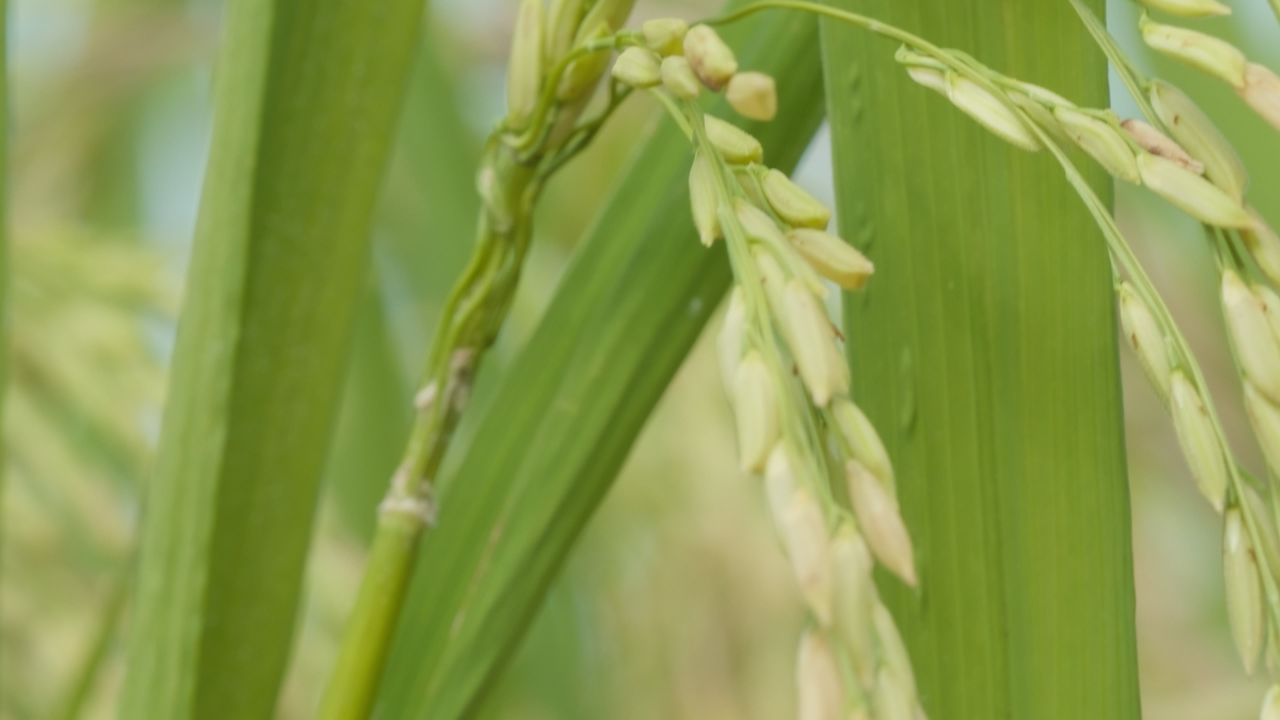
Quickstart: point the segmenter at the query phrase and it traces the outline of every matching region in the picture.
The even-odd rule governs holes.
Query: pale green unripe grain
[[[1139,359],[1144,371],[1163,399],[1167,402],[1169,398],[1172,368],[1166,347],[1165,337],[1149,308],[1129,283],[1125,282],[1120,285],[1117,291],[1120,320],[1125,337]]]
[[[1154,50],[1190,65],[1219,78],[1235,88],[1241,88],[1245,85],[1246,58],[1239,49],[1227,42],[1207,34],[1154,21],[1144,14],[1139,21],[1139,28],[1145,43]]]
[[[506,90],[507,102],[507,122],[510,127],[517,130],[526,127],[537,105],[543,79],[543,0],[523,0],[517,14],[508,69]]]
[[[1238,90],[1240,95],[1251,108],[1276,129],[1280,131],[1280,78],[1268,68],[1256,63],[1246,64],[1243,87]]]
[[[734,53],[713,29],[705,25],[698,25],[688,30],[684,37],[683,44],[684,54],[697,77],[711,90],[720,90],[738,70],[738,64]]]
[[[874,264],[854,247],[838,237],[824,231],[808,228],[794,228],[787,233],[787,237],[793,246],[800,254],[819,274],[846,289],[855,290],[863,288],[874,271]]]
[[[1280,409],[1266,397],[1250,382],[1246,380],[1243,384],[1246,413],[1268,466],[1273,474],[1280,476]]]
[[[815,405],[825,408],[833,396],[847,393],[849,379],[847,366],[835,343],[834,334],[830,321],[813,292],[799,280],[790,280],[783,293],[784,320],[786,333],[791,343],[791,350],[803,381]]]
[[[1224,451],[1200,394],[1181,371],[1174,371],[1170,385],[1171,411],[1176,434],[1185,458],[1200,491],[1216,510],[1222,511],[1229,480],[1228,470]]]
[[[1155,78],[1150,85],[1149,99],[1157,115],[1176,141],[1190,155],[1203,163],[1206,176],[1216,185],[1238,202],[1242,202],[1248,182],[1247,172],[1236,150],[1208,116],[1183,91],[1168,83]]]
[[[1271,282],[1280,285],[1280,237],[1255,210],[1250,209],[1250,213],[1254,221],[1252,227],[1242,231],[1242,236],[1250,253],[1259,267]],[[1278,312],[1280,312],[1280,306],[1276,306]]]
[[[613,29],[623,28],[635,4],[635,0],[594,0],[586,16],[580,26],[586,28],[602,23]]]
[[[780,520],[784,515],[796,488],[795,480],[790,460],[787,454],[784,443],[780,442],[775,444],[769,455],[766,465],[764,480],[766,495],[771,513],[780,527]]]
[[[766,364],[757,351],[750,351],[743,357],[735,371],[732,404],[736,419],[740,467],[745,472],[759,472],[763,470],[769,453],[780,436],[780,424],[777,395],[772,377]]]
[[[820,298],[826,298],[827,286],[812,268],[787,251],[788,246],[781,229],[771,216],[749,201],[741,198],[735,198],[733,205],[735,217],[747,239],[769,253],[777,253],[780,260],[786,263],[789,273],[801,280]]]
[[[1015,85],[1020,91],[1043,105],[1048,105],[1055,108],[1076,108],[1075,104],[1066,98],[1042,86],[1027,82],[1015,81]]]
[[[872,576],[873,567],[870,552],[861,536],[850,527],[844,527],[836,534],[831,546],[831,560],[833,567],[833,625],[851,660],[855,674],[864,686],[869,686],[874,679],[878,658],[878,645],[874,634],[873,609],[878,600]]]
[[[912,705],[917,692],[916,683],[909,654],[891,614],[883,604],[877,603],[873,611],[873,623],[880,646],[884,667],[901,683],[906,693],[912,700]]]
[[[1155,193],[1201,222],[1223,228],[1242,229],[1252,227],[1253,219],[1243,206],[1213,184],[1175,162],[1149,153],[1138,156],[1138,166],[1143,184]]]
[[[1039,101],[1021,92],[1010,92],[1008,96],[1013,103],[1030,117],[1032,121],[1048,132],[1052,133],[1056,139],[1065,142],[1076,142],[1067,133],[1052,111],[1047,108]],[[1061,107],[1074,107],[1069,104]]]
[[[1141,183],[1135,155],[1129,144],[1116,128],[1104,121],[1083,112],[1068,107],[1058,107],[1052,112],[1055,118],[1070,138],[1114,177],[1134,184]]]
[[[748,240],[761,243],[767,246],[776,247],[783,244],[784,237],[782,231],[767,213],[743,199],[739,198],[734,200],[734,208],[735,216]]]
[[[663,85],[673,96],[685,100],[692,100],[698,98],[702,87],[685,58],[681,56],[675,55],[663,59],[660,70]]]
[[[1269,506],[1270,500],[1263,498],[1255,488],[1247,484],[1243,484],[1239,487],[1241,492],[1237,499],[1241,507],[1240,513],[1257,527],[1257,538],[1261,543],[1261,553],[1256,551],[1260,548],[1255,547],[1255,559],[1259,564],[1260,572],[1276,577],[1280,567],[1280,538],[1275,529],[1274,516]]]
[[[702,244],[709,247],[721,234],[718,216],[719,201],[715,186],[714,171],[711,162],[702,152],[697,152],[690,169],[689,186],[692,218]]]
[[[864,466],[856,460],[846,462],[846,481],[855,516],[867,543],[876,559],[905,583],[913,587],[917,584],[913,546],[896,500],[889,489]]]
[[[711,115],[706,115],[704,126],[709,140],[726,161],[733,164],[745,164],[763,160],[763,148],[758,139],[734,125]]]
[[[590,53],[570,63],[562,74],[556,93],[557,100],[565,103],[580,100],[593,90],[607,67],[611,54],[607,49]],[[589,26],[585,23],[576,40],[575,46],[581,46],[592,41],[607,38],[612,32],[612,28],[608,23],[601,21]]]
[[[1123,121],[1120,125],[1130,137],[1141,148],[1152,154],[1174,162],[1183,168],[1197,175],[1201,175],[1205,173],[1204,165],[1190,155],[1175,141],[1153,126],[1141,120],[1131,118]]]
[[[999,137],[1022,149],[1035,152],[1041,149],[1041,144],[1024,122],[1000,99],[984,87],[965,77],[951,73],[947,78],[947,95],[953,104]]]
[[[881,670],[876,681],[874,693],[875,720],[916,720],[913,713],[914,701],[914,695],[904,687],[904,683],[886,668]]]
[[[871,422],[857,405],[847,398],[837,398],[832,405],[832,414],[838,431],[848,445],[854,459],[866,467],[891,493],[896,486],[894,473],[890,457],[879,435]]]
[[[796,664],[797,703],[797,720],[843,720],[844,693],[835,654],[827,638],[812,630],[806,630],[801,639]]]
[[[1280,296],[1266,285],[1258,284],[1252,287],[1254,295],[1261,307],[1271,329],[1272,334],[1280,343]]]
[[[736,112],[749,119],[765,122],[772,120],[777,113],[777,93],[774,79],[767,74],[756,72],[741,72],[735,74],[730,80],[725,91],[726,99]]]
[[[761,183],[764,194],[768,202],[775,212],[785,220],[795,226],[824,230],[830,222],[831,210],[794,182],[785,173],[771,168],[763,177]]]
[[[758,248],[752,253],[771,310],[775,317],[785,321],[787,313],[784,291],[788,283],[787,276],[770,250]],[[790,328],[785,325],[782,330],[786,337],[792,337]]]
[[[1233,508],[1226,512],[1223,545],[1223,560],[1228,616],[1233,638],[1247,673],[1251,674],[1255,666],[1265,638],[1266,624],[1263,593],[1256,559],[1239,509]]]
[[[818,501],[808,489],[796,488],[786,502],[781,515],[775,518],[785,551],[790,562],[800,592],[811,612],[822,626],[829,626],[831,617],[831,592],[832,582],[829,553],[829,540],[822,511]]]
[[[644,89],[656,86],[661,83],[660,59],[656,53],[645,48],[637,47],[629,47],[620,54],[612,69],[612,76],[619,81],[634,88]]]
[[[544,41],[544,56],[548,64],[555,64],[571,50],[586,8],[586,0],[552,0],[550,7]]]
[[[740,287],[735,285],[730,293],[726,311],[717,340],[717,351],[721,374],[728,392],[732,392],[732,379],[745,351],[746,325],[746,311],[743,293]]]
[[[947,85],[946,76],[943,71],[930,67],[911,66],[906,69],[909,76],[914,82],[945,96],[947,93]]]
[[[642,33],[645,39],[645,44],[652,50],[664,56],[675,56],[682,52],[683,41],[689,27],[686,22],[677,18],[659,18],[647,21],[642,24]]]
[[[1280,344],[1273,330],[1262,301],[1248,288],[1234,271],[1226,270],[1222,276],[1221,298],[1226,324],[1236,352],[1236,356],[1245,376],[1266,396],[1274,402],[1280,403]]]

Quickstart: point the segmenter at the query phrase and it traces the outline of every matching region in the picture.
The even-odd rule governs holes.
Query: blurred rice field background
[[[12,108],[12,378],[6,405],[0,601],[0,718],[62,717],[79,706],[87,717],[113,717],[121,675],[120,642],[138,501],[156,439],[167,362],[199,191],[210,120],[211,61],[222,3],[210,0],[13,0],[10,4]],[[687,361],[636,447],[621,479],[588,529],[486,712],[501,718],[779,718],[792,706],[792,654],[802,615],[756,488],[735,469],[731,420],[706,342]],[[389,468],[363,464],[343,428],[366,428],[377,397],[404,397],[449,282],[467,255],[474,204],[471,172],[480,139],[501,111],[503,71],[514,3],[501,0],[436,0],[378,212],[369,306],[359,334],[308,576],[308,596],[280,716],[311,716],[359,576],[364,543]],[[1138,620],[1144,716],[1166,720],[1251,717],[1264,688],[1241,677],[1228,634],[1221,598],[1218,520],[1194,492],[1163,411],[1126,353],[1124,357],[1138,594]],[[1174,215],[1136,188],[1118,189],[1118,215],[1189,330],[1244,457],[1258,459],[1243,423],[1210,275],[1195,267],[1212,261],[1192,220]],[[484,374],[494,376],[530,331],[600,199],[653,110],[636,101],[550,189],[540,211],[537,243],[513,316]],[[1280,145],[1267,127],[1225,90],[1146,54],[1135,38],[1136,5],[1113,0],[1110,20],[1131,53],[1191,91],[1241,145],[1265,149],[1245,158],[1272,224],[1280,225]],[[1208,24],[1262,63],[1280,67],[1280,51],[1255,25],[1274,30],[1265,2],[1240,0],[1234,16]],[[798,177],[820,197],[831,197],[828,146],[819,135]],[[699,16],[713,4],[641,1],[638,16]],[[398,447],[396,436],[359,433]],[[1117,87],[1116,108],[1133,110]]]

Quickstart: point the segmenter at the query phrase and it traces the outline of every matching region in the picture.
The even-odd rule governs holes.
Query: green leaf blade
[[[1111,306],[1111,272],[1101,238],[1052,161],[1005,146],[935,94],[910,82],[887,43],[867,40],[839,22],[822,22],[841,232],[871,256],[878,271],[865,294],[846,303],[856,397],[882,432],[898,469],[901,501],[917,546],[923,590],[916,596],[886,580],[885,594],[909,641],[929,717],[1137,718],[1138,714],[1132,568],[1115,329]],[[1044,85],[1084,105],[1107,106],[1106,69],[1066,2],[878,2],[838,5],[900,24],[945,47],[963,48],[997,69]]]
[[[421,4],[410,0],[371,4],[358,0],[234,1],[229,5],[217,81],[214,135],[157,466],[146,503],[140,573],[122,714],[127,717],[270,717],[288,653],[318,484],[345,366],[353,316],[364,277],[370,220],[414,46]]]

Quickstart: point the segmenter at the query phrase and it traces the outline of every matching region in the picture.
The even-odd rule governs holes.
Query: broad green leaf
[[[270,0],[233,0],[228,5],[218,65],[213,138],[157,464],[146,498],[139,582],[135,598],[122,717],[137,718],[259,718],[271,716],[290,641],[315,501],[365,271],[370,221],[418,32],[421,4],[416,0]]]
[[[411,596],[402,617],[379,708],[380,717],[455,718],[475,708],[520,639],[572,544],[607,490],[644,421],[728,285],[729,274],[722,247],[702,249],[691,227],[686,190],[690,154],[686,142],[666,120],[638,145],[633,162],[574,259],[536,333],[502,379],[459,464],[442,489],[439,524],[427,533]],[[813,19],[777,16],[746,22],[728,33],[744,65],[777,76],[782,111],[773,123],[751,127],[765,144],[768,162],[787,169],[794,165],[821,118],[821,84]]]
[[[911,648],[925,709],[934,720],[982,718],[1137,718],[1138,706],[1128,496],[1110,268],[1102,239],[1051,159],[1011,149],[950,105],[946,99],[911,82],[893,59],[895,46],[825,20],[822,33],[841,231],[872,258],[878,269],[868,289],[846,303],[856,397],[884,435],[898,471],[902,507],[916,543],[922,591],[914,595],[887,578],[881,584]],[[841,0],[838,5],[900,24],[945,47],[963,48],[998,70],[1044,85],[1084,105],[1107,106],[1107,69],[1067,4],[1051,0]]]

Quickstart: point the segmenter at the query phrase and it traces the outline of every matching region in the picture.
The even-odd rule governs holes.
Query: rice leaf
[[[931,718],[1136,718],[1139,714],[1128,503],[1110,266],[1101,237],[1052,161],[1008,147],[938,96],[910,82],[893,58],[894,47],[824,20],[822,34],[841,232],[874,261],[877,271],[864,294],[849,298],[846,307],[856,398],[883,434],[898,473],[900,501],[916,544],[922,590],[917,595],[885,577],[881,586],[911,649],[925,709]],[[1107,69],[1067,4],[1044,0],[1007,4],[980,0],[839,0],[840,6],[895,22],[944,46],[969,49],[984,62],[1091,106],[1107,106]],[[1096,187],[1107,188],[1101,173],[1093,174]]]
[[[233,0],[228,4],[217,72],[213,139],[156,468],[146,500],[141,555],[121,716],[135,718],[264,718],[272,715],[289,647],[316,497],[365,269],[371,215],[417,38],[422,3],[410,0],[369,3],[362,0]]]

